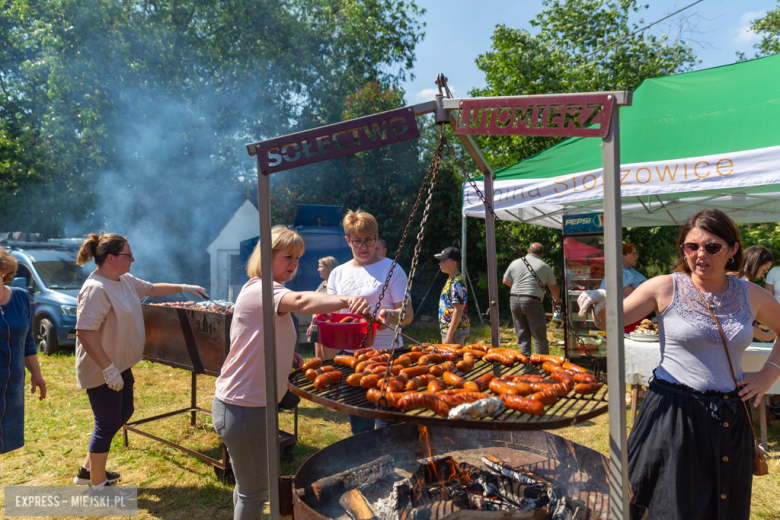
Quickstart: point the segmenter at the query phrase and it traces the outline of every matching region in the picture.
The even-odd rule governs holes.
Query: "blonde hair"
[[[358,235],[369,236],[378,234],[378,224],[375,218],[370,214],[358,208],[356,211],[348,210],[342,221],[342,226],[344,229],[346,235]]]
[[[5,275],[0,282],[1,283],[8,283],[14,280],[18,266],[18,261],[9,253],[0,246],[0,270],[6,271]]]
[[[93,233],[87,235],[88,238],[83,242],[78,254],[76,262],[77,265],[85,264],[94,258],[95,265],[102,265],[109,254],[117,255],[121,253],[127,243],[127,237],[123,237],[115,233],[106,233],[101,230],[100,235]]]
[[[305,248],[303,240],[297,232],[289,229],[282,225],[273,226],[271,235],[272,255],[276,255],[278,252],[290,249],[291,254],[298,256],[303,255]],[[251,278],[257,277],[261,279],[261,259],[260,242],[257,243],[247,263],[247,275]]]
[[[339,265],[338,261],[333,257],[329,256],[319,259],[318,264],[322,265],[326,267],[332,271],[334,269]]]

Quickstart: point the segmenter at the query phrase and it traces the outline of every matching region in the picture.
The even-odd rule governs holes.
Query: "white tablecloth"
[[[643,386],[647,386],[654,370],[661,362],[660,342],[642,342],[624,338],[625,352],[626,378],[626,384],[639,384]],[[772,349],[772,343],[752,343],[744,353],[742,359],[742,371],[747,372],[755,372],[762,368]],[[766,394],[780,395],[780,380],[779,378]]]

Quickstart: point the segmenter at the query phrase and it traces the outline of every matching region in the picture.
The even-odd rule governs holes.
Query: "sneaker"
[[[90,471],[81,466],[78,473],[74,480],[74,485],[91,485],[90,475]],[[106,471],[106,477],[110,485],[120,479],[120,474],[115,472]]]

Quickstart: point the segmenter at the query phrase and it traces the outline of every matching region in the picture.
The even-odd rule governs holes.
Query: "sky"
[[[475,64],[476,57],[490,49],[493,27],[500,24],[536,32],[527,22],[544,9],[541,0],[416,0],[417,5],[428,10],[421,20],[427,23],[424,40],[416,47],[417,60],[412,71],[416,79],[402,84],[408,103],[417,103],[432,99],[437,90],[434,81],[438,73],[444,73],[455,97],[469,97],[468,92],[472,88],[485,86],[484,75]],[[647,30],[655,35],[668,34],[675,30],[681,16],[686,15],[692,27],[687,36],[696,55],[701,61],[697,69],[709,68],[736,62],[736,51],[744,52],[750,58],[756,53],[752,46],[761,39],[749,31],[750,21],[761,17],[768,11],[780,7],[779,0],[704,0],[689,9]],[[646,0],[639,3],[650,7],[631,19],[637,23],[641,17],[644,21],[639,27],[649,24],[690,4],[696,0]]]

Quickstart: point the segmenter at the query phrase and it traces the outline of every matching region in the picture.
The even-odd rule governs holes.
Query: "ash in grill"
[[[488,432],[463,430],[455,428],[419,428],[421,434],[415,443],[409,438],[417,432],[416,425],[398,425],[353,437],[345,445],[326,448],[304,464],[295,479],[295,516],[302,519],[423,520],[502,518],[546,520],[594,520],[608,517],[608,491],[605,459],[593,451],[553,435],[541,432]],[[353,454],[362,449],[360,457],[351,456],[352,462],[363,461],[380,450],[392,454],[374,458],[342,472],[322,477],[308,485],[310,477],[323,471],[323,464],[347,457],[346,448]]]

